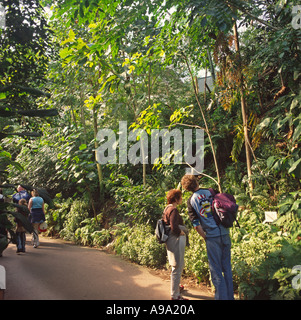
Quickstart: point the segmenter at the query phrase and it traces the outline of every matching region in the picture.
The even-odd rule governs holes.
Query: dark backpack
[[[155,233],[157,239],[160,244],[165,243],[168,239],[170,230],[170,226],[165,223],[163,219],[159,219],[157,222],[156,226]]]
[[[235,196],[225,193],[216,193],[213,189],[209,188],[209,190],[211,193],[213,197],[212,208],[213,216],[218,226],[219,224],[223,225],[225,228],[229,228],[233,226],[234,221],[237,221],[236,222],[239,228],[240,227],[238,222],[236,218],[237,216],[238,206],[234,197]]]

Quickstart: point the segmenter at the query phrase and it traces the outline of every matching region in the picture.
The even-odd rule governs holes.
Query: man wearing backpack
[[[25,199],[28,202],[31,197],[24,188],[20,185],[17,188],[17,193],[16,193],[12,196],[13,202],[13,203],[18,204],[21,199]]]
[[[218,225],[214,219],[211,206],[213,199],[212,193],[207,189],[200,189],[199,184],[195,176],[191,175],[186,175],[182,178],[181,183],[184,189],[193,193],[187,202],[189,218],[197,231],[204,239],[206,241],[206,245],[211,278],[216,290],[215,295],[215,300],[234,300],[231,261],[231,242],[229,234],[229,229],[220,224]]]

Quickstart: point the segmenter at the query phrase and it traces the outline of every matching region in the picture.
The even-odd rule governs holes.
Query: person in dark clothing
[[[26,231],[20,220],[16,219],[15,220],[17,224],[16,231],[17,241],[16,246],[17,244],[17,253],[23,252],[24,254],[25,252],[26,235]],[[17,208],[17,211],[26,217],[27,217],[26,211],[25,211],[21,208]],[[27,206],[27,203],[25,199],[22,199],[19,201],[19,205],[26,206]]]
[[[188,233],[188,229],[184,225],[183,220],[178,211],[176,207],[182,203],[182,194],[180,190],[172,189],[167,194],[167,204],[168,204],[163,213],[163,219],[166,224],[170,226],[171,230],[168,239],[166,243],[168,259],[170,264],[172,268],[171,277],[171,300],[188,300],[181,296],[180,291],[180,282],[182,273],[184,266],[184,257],[186,242],[186,236]]]

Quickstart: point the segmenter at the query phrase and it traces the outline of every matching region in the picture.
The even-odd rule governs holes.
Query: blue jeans
[[[25,232],[16,232],[17,240],[17,251],[20,252],[25,252],[26,235]]]
[[[229,235],[224,235],[222,236],[214,237],[206,239],[206,244],[211,278],[216,290],[215,295],[215,300],[234,300],[233,287],[233,283],[231,265],[231,241]]]

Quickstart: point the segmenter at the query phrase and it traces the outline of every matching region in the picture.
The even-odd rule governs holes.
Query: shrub
[[[293,266],[300,264],[301,258],[301,250],[298,238],[294,239],[291,234],[284,233],[275,225],[269,225],[260,223],[256,214],[245,211],[246,215],[240,221],[241,229],[234,228],[231,230],[232,238],[232,265],[234,285],[238,290],[242,299],[278,299],[301,298],[301,292],[293,289],[288,280],[293,277],[290,271]]]
[[[266,241],[257,237],[252,236],[247,239],[243,239],[238,243],[234,243],[232,247],[232,265],[233,279],[234,283],[239,290],[240,296],[243,296],[244,298],[251,299],[255,298],[262,294],[263,284],[265,280],[262,275],[260,266],[261,266],[267,257],[270,252],[274,249],[269,242]]]
[[[125,177],[121,187],[115,188],[114,199],[116,204],[118,205],[119,215],[126,217],[129,222],[137,224],[137,223],[146,225],[149,224],[154,227],[157,219],[162,216],[162,205],[165,200],[165,193],[161,189],[155,190],[150,187],[146,187],[142,185],[134,186],[130,180],[126,177]]]
[[[93,246],[99,247],[107,245],[110,241],[111,239],[111,235],[110,230],[106,229],[101,229],[103,230],[95,231],[91,234],[92,239],[93,243],[92,241]]]
[[[64,227],[61,231],[60,234],[64,239],[74,241],[78,241],[79,237],[79,231],[78,229],[82,221],[88,218],[89,212],[88,214],[89,206],[88,202],[84,199],[76,199],[72,204],[64,222]],[[77,234],[74,233],[77,231]]]
[[[166,250],[164,245],[160,245],[157,241],[152,228],[148,226],[141,225],[130,228],[122,235],[121,234],[116,242],[115,247],[116,252],[127,258],[131,261],[143,265],[151,267],[162,267],[166,262]]]
[[[50,235],[53,236],[58,233],[63,229],[66,218],[70,210],[72,203],[73,202],[71,198],[69,198],[65,200],[61,198],[61,194],[57,194],[54,200],[55,208],[56,209],[51,209],[46,211],[47,213],[46,218],[48,226],[47,230],[46,235]]]
[[[189,234],[189,247],[186,247],[185,252],[185,270],[184,268],[186,274],[197,278],[199,282],[208,282],[210,277],[208,261],[205,241],[201,239],[200,235],[193,229]]]

